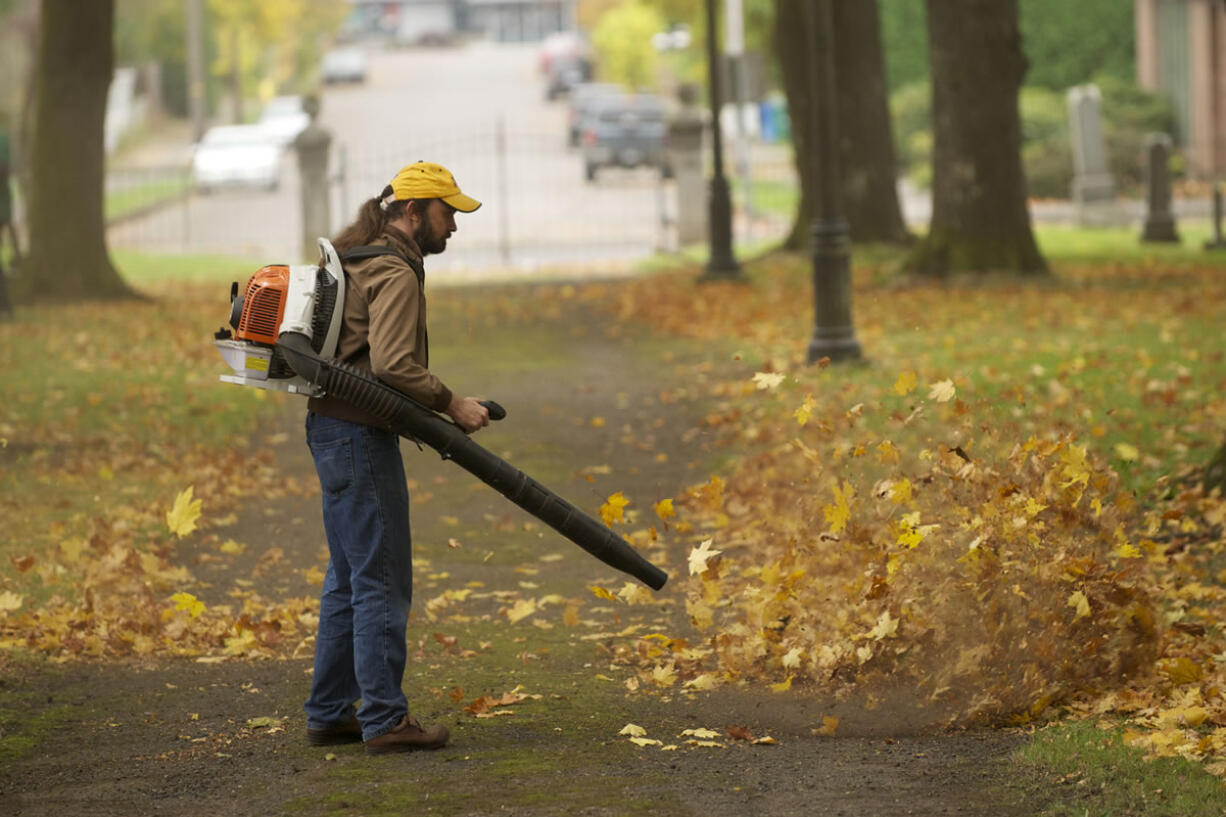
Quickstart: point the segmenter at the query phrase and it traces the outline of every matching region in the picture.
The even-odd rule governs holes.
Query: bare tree
[[[910,238],[902,219],[897,193],[896,162],[890,122],[877,1],[834,2],[833,8],[839,143],[841,202],[853,241],[904,242]],[[793,229],[784,246],[797,250],[808,243],[812,217],[812,202],[817,181],[811,178],[812,163],[806,158],[809,141],[811,90],[808,55],[816,38],[807,28],[803,5],[807,0],[776,0],[774,38],[791,118],[797,169],[801,179],[801,202]]]
[[[37,60],[33,120],[27,180],[29,248],[16,287],[24,297],[59,300],[130,297],[134,295],[114,268],[106,248],[104,214],[104,123],[108,90],[113,70],[113,44],[114,0],[43,0]]]
[[[933,96],[933,214],[929,233],[916,247],[907,264],[915,272],[936,277],[958,272],[1044,274],[1047,270],[1031,230],[1021,156],[1021,131],[1017,97],[1027,65],[1021,46],[1017,0],[927,0],[927,11]]]

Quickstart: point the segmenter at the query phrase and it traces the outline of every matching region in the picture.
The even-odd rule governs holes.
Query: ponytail
[[[382,205],[385,197],[392,193],[390,185],[384,189],[381,195],[367,200],[360,207],[355,221],[339,233],[331,242],[339,254],[353,247],[370,244],[382,234],[389,221],[398,219],[404,214],[409,202],[405,200],[397,200],[392,202],[384,209]]]

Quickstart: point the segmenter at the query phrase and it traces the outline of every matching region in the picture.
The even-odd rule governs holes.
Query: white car
[[[302,98],[298,96],[280,96],[270,100],[259,117],[257,124],[274,142],[283,147],[287,147],[310,122],[310,117],[303,108]]]
[[[208,130],[194,150],[192,161],[193,180],[197,189],[205,192],[224,187],[237,187],[276,190],[279,185],[281,149],[261,127],[252,125],[217,126]]]
[[[336,83],[353,82],[360,83],[365,80],[367,71],[367,60],[365,50],[354,47],[336,49],[328,52],[324,55],[321,65],[321,78],[327,84]]]

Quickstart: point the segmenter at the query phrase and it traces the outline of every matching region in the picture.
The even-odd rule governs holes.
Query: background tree
[[[833,3],[836,81],[839,90],[836,101],[839,130],[840,180],[843,210],[854,241],[902,242],[908,239],[897,195],[897,168],[891,131],[886,81],[876,0]],[[807,245],[812,218],[811,204],[818,180],[811,178],[812,162],[808,159],[811,95],[808,54],[816,35],[807,29],[803,3],[796,0],[776,0],[774,35],[782,82],[788,101],[797,171],[801,182],[801,196],[796,220],[784,247],[795,250]]]
[[[133,295],[114,268],[106,247],[103,210],[104,122],[108,89],[113,69],[113,37],[114,0],[43,0],[38,53],[35,66],[36,78],[32,141],[29,149],[28,198],[29,251],[15,286],[23,296],[62,299],[101,297],[129,297]]]
[[[1026,68],[1018,25],[1017,0],[927,0],[929,46],[932,75],[933,147],[933,213],[929,232],[907,260],[910,269],[921,274],[938,276],[956,272],[1006,271],[1027,274],[1047,272],[1031,229],[1021,157],[1021,130],[1017,97]]]

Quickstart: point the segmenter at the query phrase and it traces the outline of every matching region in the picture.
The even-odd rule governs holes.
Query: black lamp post
[[[733,253],[731,223],[732,215],[728,183],[724,175],[720,109],[722,105],[721,82],[721,64],[717,47],[716,12],[715,8],[717,0],[706,0],[707,24],[707,46],[709,93],[712,118],[712,136],[714,168],[709,193],[709,260],[702,280],[740,280],[742,276],[741,269]]]
[[[861,347],[855,336],[851,313],[851,281],[848,225],[841,215],[840,188],[838,169],[838,127],[836,119],[833,41],[831,36],[832,16],[830,0],[809,0],[805,5],[807,27],[815,38],[809,53],[810,89],[811,177],[817,186],[817,206],[813,224],[813,270],[815,309],[814,333],[808,347],[807,359],[810,363],[826,358],[835,361],[861,358]]]

